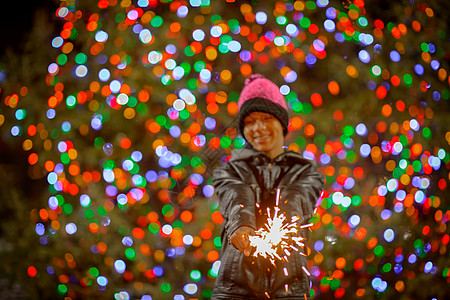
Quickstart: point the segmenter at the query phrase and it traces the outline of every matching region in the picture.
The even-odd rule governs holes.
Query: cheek
[[[279,131],[283,136],[283,129],[284,127],[280,124],[282,123],[278,124]]]
[[[248,142],[252,142],[252,134],[251,136],[252,131],[251,129],[247,129],[247,131],[244,127],[243,134],[243,138]]]
[[[249,136],[250,130],[248,128],[244,128],[243,132],[244,138],[245,138]]]

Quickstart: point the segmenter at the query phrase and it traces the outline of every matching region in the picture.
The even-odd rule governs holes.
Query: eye
[[[255,120],[253,119],[244,119],[244,125],[250,125],[255,123]]]
[[[265,121],[267,121],[273,119],[273,116],[271,115],[266,115],[268,116],[264,116],[263,119]]]

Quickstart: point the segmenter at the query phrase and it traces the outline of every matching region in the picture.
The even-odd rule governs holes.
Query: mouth
[[[270,137],[270,136],[268,133],[267,135],[255,136],[253,137],[254,141],[258,143],[262,143],[269,139]]]

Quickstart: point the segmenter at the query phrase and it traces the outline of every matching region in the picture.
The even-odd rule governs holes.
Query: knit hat
[[[253,112],[262,112],[270,114],[277,118],[283,127],[283,133],[286,137],[289,120],[287,104],[284,97],[281,93],[278,86],[260,74],[254,74],[245,80],[245,85],[241,93],[238,101],[239,117],[239,132],[244,137],[243,133],[244,127],[244,120],[246,116]]]

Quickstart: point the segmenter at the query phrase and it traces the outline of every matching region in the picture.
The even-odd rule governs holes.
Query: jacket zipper
[[[269,162],[268,167],[268,181],[270,189],[273,189],[274,188],[274,184],[272,176],[272,162]]]
[[[266,294],[265,294],[267,298],[270,298],[270,294],[267,292],[271,291],[270,292],[272,291],[271,278],[271,273],[270,268],[267,268],[267,273],[266,277],[267,283],[267,290]],[[272,177],[272,162],[269,162],[268,165],[268,179],[270,188],[273,188]]]

